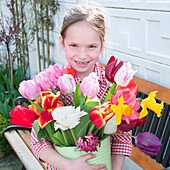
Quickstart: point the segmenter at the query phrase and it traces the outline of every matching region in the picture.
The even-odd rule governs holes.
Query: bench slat
[[[29,131],[27,130],[17,130],[17,132],[22,139],[30,150],[31,150],[31,135]]]
[[[133,144],[132,146],[132,153],[130,159],[143,168],[147,170],[161,170],[165,168],[160,164],[158,163],[153,159],[149,157],[149,156],[142,152],[136,147]]]
[[[134,76],[133,78],[135,83],[139,84],[138,85],[139,91],[141,91],[146,94],[148,94],[153,91],[156,91],[157,89],[158,93],[156,95],[156,99],[163,101],[168,104],[170,104],[170,99],[169,95],[170,93],[170,89],[159,85],[155,83],[151,82],[148,81],[138,77]]]
[[[34,156],[33,154],[28,148],[22,140],[18,134],[15,130],[11,130],[13,131],[9,131],[5,132],[4,136],[5,136],[8,141],[19,158],[25,167],[26,169],[31,170],[42,170],[44,169]],[[17,146],[16,144],[17,142]]]
[[[18,133],[27,146],[32,153],[31,142],[31,135],[29,131],[27,130],[17,130]],[[43,163],[41,162],[35,157],[40,164],[41,164],[44,169],[46,169],[46,165],[47,167],[46,163]]]

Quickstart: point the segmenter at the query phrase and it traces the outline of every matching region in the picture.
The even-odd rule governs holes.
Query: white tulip
[[[80,111],[80,106],[75,109],[73,106],[64,106],[66,107],[61,107],[54,109],[53,113],[52,111],[52,116],[54,120],[56,120],[55,124],[54,122],[54,127],[56,131],[58,128],[64,130],[62,131],[69,129],[71,129],[78,125],[80,122],[80,117],[84,116],[84,115],[88,114],[88,113],[84,111]]]
[[[128,63],[124,63],[122,67],[116,72],[114,79],[117,85],[123,86],[124,87],[128,85],[130,81],[133,77],[133,76],[137,71],[132,69],[131,67],[131,63],[129,61]]]
[[[108,120],[105,126],[104,133],[107,134],[111,134],[116,132],[117,130],[117,125],[115,125],[116,117],[116,116],[115,114],[110,120]]]

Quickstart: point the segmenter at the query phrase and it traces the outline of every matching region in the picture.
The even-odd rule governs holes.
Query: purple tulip
[[[159,139],[153,134],[149,132],[142,132],[138,134],[135,140],[135,143],[138,149],[147,154],[152,156],[156,156],[159,152],[162,145]]]

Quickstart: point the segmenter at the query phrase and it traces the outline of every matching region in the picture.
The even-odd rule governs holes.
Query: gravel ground
[[[6,158],[2,158],[0,154],[0,170],[21,170],[22,168],[22,163],[21,162],[15,154],[11,154],[10,156]]]

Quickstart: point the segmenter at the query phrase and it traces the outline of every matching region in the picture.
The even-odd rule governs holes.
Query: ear
[[[62,36],[60,34],[59,38],[60,44],[62,49],[64,50],[64,40]]]

